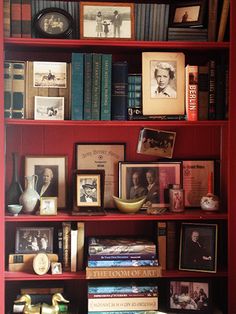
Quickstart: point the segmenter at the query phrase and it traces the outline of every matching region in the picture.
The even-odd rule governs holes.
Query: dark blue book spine
[[[127,120],[128,95],[128,64],[125,60],[120,62],[114,62],[112,68],[112,94],[111,119],[114,120]]]
[[[71,119],[74,120],[83,120],[83,102],[84,80],[84,54],[82,53],[72,53],[72,67],[71,98]]]

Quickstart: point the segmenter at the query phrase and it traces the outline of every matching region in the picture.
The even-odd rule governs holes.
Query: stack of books
[[[155,243],[144,238],[132,238],[118,237],[108,238],[92,237],[88,239],[88,258],[86,270],[86,276],[88,279],[111,278],[134,278],[157,277],[161,277],[161,269],[158,262],[157,255],[157,249]]]
[[[117,282],[101,283],[90,283],[88,286],[88,314],[100,313],[107,314],[118,313],[122,314],[129,313],[129,314],[136,313],[157,313],[158,307],[158,286],[153,283],[121,282]]]

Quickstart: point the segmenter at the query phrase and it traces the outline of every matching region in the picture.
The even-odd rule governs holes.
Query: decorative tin
[[[169,193],[170,205],[169,207],[170,211],[175,212],[180,212],[184,211],[184,191],[181,187],[180,184],[175,184],[170,188]]]

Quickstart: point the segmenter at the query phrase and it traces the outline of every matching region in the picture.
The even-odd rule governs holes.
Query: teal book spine
[[[12,69],[12,75],[13,73],[12,80],[12,118],[21,119],[25,118],[24,117],[25,97],[25,63],[23,62],[13,62]]]
[[[84,120],[91,120],[92,116],[91,117],[91,112],[92,92],[92,54],[90,53],[86,53],[85,55],[84,74]]]
[[[7,118],[12,118],[12,63],[7,61],[5,62],[4,63],[4,117]]]
[[[94,53],[93,56],[92,83],[92,109],[91,107],[92,120],[100,120],[100,107],[101,87],[101,54],[98,54]]]
[[[82,53],[72,53],[72,70],[71,91],[71,119],[74,120],[83,120],[83,112],[84,90],[84,54]]]
[[[102,69],[101,90],[101,120],[111,120],[111,91],[112,71],[112,55],[110,54],[102,54]]]

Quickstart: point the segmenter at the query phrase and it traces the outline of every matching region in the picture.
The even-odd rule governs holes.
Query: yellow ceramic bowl
[[[142,206],[145,202],[146,198],[146,195],[145,197],[141,197],[136,199],[127,199],[119,198],[115,196],[113,196],[114,201],[117,208],[123,213],[135,213],[139,211]]]

